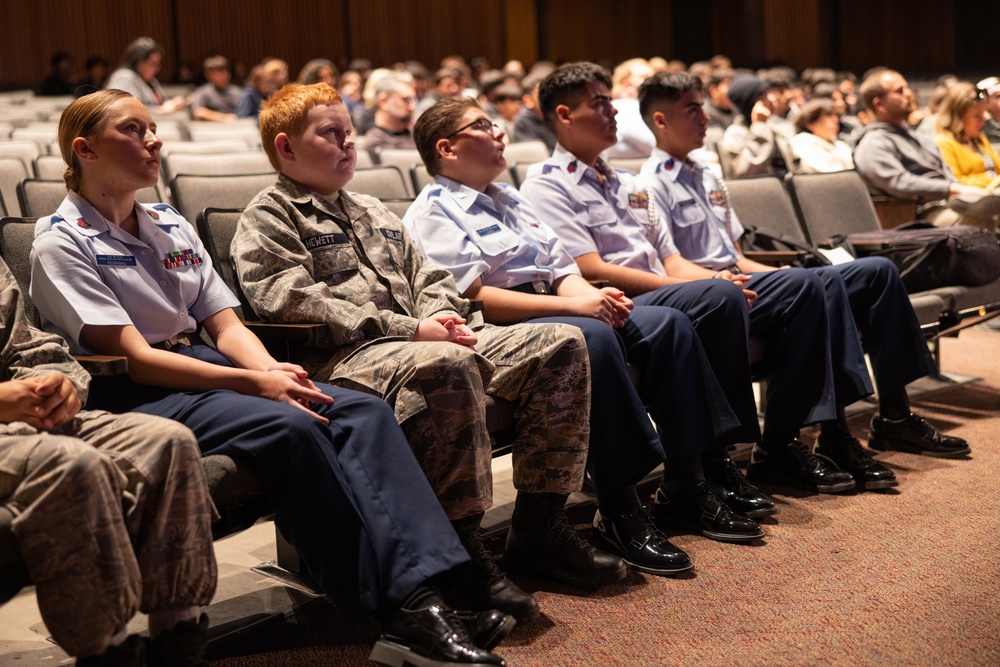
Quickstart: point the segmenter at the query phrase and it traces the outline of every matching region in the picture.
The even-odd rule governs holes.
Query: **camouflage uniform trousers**
[[[12,528],[36,588],[39,609],[52,636],[70,655],[83,656],[99,653],[140,609],[145,612],[208,604],[214,594],[217,574],[210,527],[214,512],[195,439],[189,430],[174,421],[138,414],[113,415],[105,412],[80,412],[73,436],[39,432],[22,422],[0,429],[0,506],[15,515]]]
[[[515,403],[516,438],[513,447],[513,482],[518,491],[568,493],[581,489],[589,437],[590,373],[585,341],[578,328],[560,324],[522,324],[502,327],[488,325],[476,332],[479,340],[475,352],[455,343],[388,340],[365,346],[331,369],[325,369],[318,375],[329,383],[382,396],[391,406],[421,466],[451,521],[484,511],[492,505],[491,439],[486,426],[485,395]]]

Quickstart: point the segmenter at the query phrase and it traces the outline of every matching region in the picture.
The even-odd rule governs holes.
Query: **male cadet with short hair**
[[[531,167],[520,192],[541,220],[552,226],[562,245],[576,261],[584,278],[608,280],[641,305],[669,306],[682,311],[692,320],[715,374],[743,428],[736,442],[756,442],[760,437],[756,407],[753,399],[747,344],[733,345],[726,327],[745,332],[746,316],[727,316],[728,324],[719,324],[718,316],[729,309],[730,299],[738,300],[742,310],[755,294],[743,291],[739,280],[689,282],[668,277],[646,235],[659,236],[663,233],[648,224],[646,192],[632,188],[634,173],[610,168],[599,154],[616,141],[615,108],[610,104],[610,77],[606,71],[590,62],[565,65],[548,76],[539,87],[542,112],[560,140],[551,159]],[[706,477],[730,508],[744,514],[763,508],[774,509],[770,499],[746,482],[721,447],[713,447],[702,457]],[[635,221],[634,238],[618,233],[625,220]]]
[[[513,482],[518,491],[503,563],[508,571],[550,577],[579,587],[593,588],[622,579],[628,570],[622,561],[583,542],[569,524],[563,507],[569,493],[581,489],[587,452],[590,390],[589,365],[583,335],[574,327],[556,324],[497,327],[476,323],[469,302],[459,296],[451,273],[423,259],[399,220],[375,198],[343,190],[354,174],[355,154],[351,119],[336,90],[322,84],[285,86],[264,106],[260,116],[262,144],[279,175],[276,185],[257,194],[239,221],[232,247],[239,280],[254,311],[267,321],[326,323],[326,337],[303,351],[301,363],[314,378],[384,397],[389,403],[473,563],[461,587],[461,607],[477,609],[500,609],[522,620],[538,614],[537,602],[503,576],[483,543],[479,523],[492,502],[491,441],[486,424],[485,395],[513,402],[517,436],[513,444]]]
[[[192,99],[190,108],[193,120],[225,122],[238,119],[236,111],[242,95],[242,90],[231,83],[230,62],[223,56],[217,55],[206,58],[203,64],[203,70],[207,82],[192,93]]]
[[[655,203],[648,201],[646,188],[632,172],[611,169],[598,155],[615,141],[614,109],[609,105],[608,72],[589,62],[562,66],[542,83],[540,93],[543,111],[560,140],[552,159],[533,166],[520,190],[543,220],[549,221],[587,279],[608,280],[622,289],[639,305],[662,305],[680,308],[692,318],[717,378],[735,407],[751,387],[746,347],[741,346],[739,357],[718,333],[718,325],[705,326],[700,313],[711,305],[696,287],[717,281],[694,281],[673,276],[678,256]],[[841,492],[856,487],[851,474],[831,468],[796,439],[801,425],[835,418],[831,356],[821,279],[807,271],[795,269],[767,275],[765,282],[774,282],[785,298],[781,304],[753,302],[749,315],[749,334],[766,340],[767,394],[763,438],[757,430],[749,443],[763,441],[769,455],[765,468],[772,476],[818,492]],[[699,276],[737,284],[752,301],[758,296],[745,285],[752,278],[737,271],[721,270]],[[854,378],[853,399],[871,392],[866,373]],[[725,480],[735,486],[743,484],[742,475],[730,462]],[[757,424],[756,410],[742,412],[734,407],[746,427]],[[809,381],[794,382],[799,376]]]
[[[642,179],[654,195],[670,238],[672,255],[665,262],[672,274],[695,280],[731,270],[750,275],[747,287],[758,293],[751,316],[751,331],[775,337],[771,323],[755,321],[755,315],[788,302],[777,280],[813,274],[823,280],[832,364],[835,416],[816,413],[811,419],[822,422],[817,451],[844,471],[850,472],[860,489],[880,489],[897,484],[893,473],[874,460],[850,433],[843,408],[869,392],[867,370],[858,337],[858,330],[869,354],[879,392],[879,412],[872,417],[870,444],[877,449],[896,449],[939,457],[958,458],[970,452],[965,440],[943,435],[910,410],[905,384],[936,371],[896,267],[885,258],[867,258],[833,266],[804,270],[779,270],[747,259],[736,246],[743,229],[727,198],[725,188],[708,169],[689,158],[689,153],[702,145],[708,120],[702,108],[703,90],[700,80],[685,74],[657,74],[640,88],[640,111],[657,138],[657,148],[641,170]],[[817,384],[821,378],[795,372],[789,355],[803,344],[792,328],[772,354],[771,373],[780,372],[785,379],[782,383],[796,407],[791,414],[801,414],[811,406],[796,400],[806,386]],[[774,454],[766,422],[764,438],[765,457],[756,457],[749,472],[767,472],[767,460]],[[814,309],[817,319],[821,319],[823,307]],[[768,420],[773,416],[773,404],[768,406]]]
[[[701,450],[710,443],[723,441],[740,426],[715,378],[691,324],[683,312],[661,307],[635,307],[620,290],[610,287],[599,289],[587,283],[552,231],[511,185],[491,183],[505,168],[503,133],[472,98],[452,98],[438,102],[419,118],[413,135],[433,183],[424,188],[403,219],[418,246],[429,258],[451,270],[464,297],[482,300],[485,320],[504,325],[520,322],[557,322],[578,326],[586,337],[592,372],[591,434],[588,467],[599,502],[594,524],[597,537],[635,569],[656,574],[672,574],[691,567],[689,559],[660,533],[636,494],[634,483],[663,461],[664,488],[672,491],[665,511],[711,538],[729,541],[749,541],[764,535],[756,523],[729,510],[702,479]],[[741,290],[730,284],[729,312],[720,310],[715,321],[726,326],[730,346],[746,345],[745,326],[727,326],[747,315]],[[640,371],[638,387],[633,385],[626,362]],[[658,426],[654,433],[646,408]]]

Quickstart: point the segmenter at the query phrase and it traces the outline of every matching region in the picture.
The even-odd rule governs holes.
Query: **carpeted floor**
[[[693,535],[676,535],[675,542],[689,552],[697,566],[691,575],[671,579],[631,573],[621,584],[588,595],[530,580],[518,581],[537,594],[544,616],[516,630],[495,650],[513,665],[990,665],[1000,665],[1000,520],[997,507],[1000,485],[1000,331],[979,328],[942,342],[945,370],[982,377],[983,381],[950,389],[915,402],[915,409],[947,432],[967,438],[974,448],[969,460],[948,461],[897,453],[878,455],[900,477],[901,486],[887,492],[840,495],[809,495],[782,488],[775,493],[781,512],[765,521],[766,538],[751,546],[716,543]],[[220,667],[262,667],[293,665],[364,665],[378,630],[372,622],[356,629],[339,620],[329,606],[319,601],[299,613],[212,646],[213,665]],[[851,419],[855,436],[866,437],[868,413]],[[589,511],[576,512],[582,527],[589,519]]]

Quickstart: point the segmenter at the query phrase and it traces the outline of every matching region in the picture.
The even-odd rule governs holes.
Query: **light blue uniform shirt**
[[[677,252],[657,215],[650,215],[646,192],[636,175],[626,170],[615,170],[599,159],[595,168],[588,166],[558,144],[551,159],[531,166],[520,192],[541,218],[551,225],[572,257],[596,252],[609,263],[665,275],[662,259]]]
[[[223,309],[237,306],[239,302],[212,268],[212,262],[193,228],[172,206],[135,204],[139,228],[139,240],[111,224],[83,198],[71,191],[53,215],[38,220],[32,249],[30,293],[41,315],[43,327],[64,337],[75,353],[93,353],[78,340],[84,325],[134,325],[151,345],[182,333],[194,332],[201,321]]]
[[[655,148],[651,156],[644,164],[640,172],[643,182],[653,193],[658,211],[668,225],[673,244],[683,257],[696,264],[714,270],[726,268],[738,262],[740,256],[734,244],[745,231],[730,205],[725,191],[710,169],[697,162],[679,160],[659,148]]]
[[[566,275],[579,274],[579,270],[550,227],[540,220],[529,203],[509,184],[493,184],[483,193],[439,175],[432,184],[425,186],[405,215],[403,222],[422,254],[453,272],[460,293],[464,293],[477,278],[481,278],[484,285],[505,288],[540,280],[551,284]]]

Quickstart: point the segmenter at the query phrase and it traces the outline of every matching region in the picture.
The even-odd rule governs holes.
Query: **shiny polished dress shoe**
[[[805,444],[797,440],[793,440],[788,445],[766,451],[755,445],[747,472],[748,479],[754,482],[759,481],[786,484],[821,493],[836,493],[848,491],[856,488],[856,482],[850,473],[835,469],[813,454]]]
[[[546,577],[580,588],[591,589],[619,581],[627,575],[627,566],[619,557],[596,549],[582,539],[569,524],[564,509],[553,514],[543,526],[530,529],[520,528],[512,522],[507,538],[503,561],[505,570],[513,574]]]
[[[920,416],[911,413],[906,417],[899,421],[885,419],[878,414],[874,415],[871,422],[871,432],[869,438],[869,446],[880,451],[894,450],[941,458],[961,458],[970,453],[971,449],[965,440],[954,436],[945,436]]]
[[[369,657],[371,661],[391,667],[442,667],[456,665],[466,665],[474,667],[485,667],[502,666],[506,664],[502,658],[475,645],[456,612],[442,604],[431,604],[421,608],[413,609],[401,608],[393,617],[376,643]]]
[[[473,643],[484,650],[491,650],[514,628],[517,622],[514,617],[496,609],[484,611],[473,611],[455,610],[456,615],[465,627]]]
[[[605,515],[599,510],[596,512],[593,524],[596,538],[614,553],[619,556],[631,567],[636,570],[658,575],[671,575],[691,569],[693,565],[685,552],[672,544],[655,525],[648,507],[642,506],[630,512]]]
[[[845,436],[838,438],[826,438],[821,434],[816,449],[816,454],[838,468],[851,474],[855,481],[857,488],[865,490],[875,490],[889,488],[897,486],[898,482],[894,473],[876,460],[867,452],[856,438]]]
[[[755,519],[774,514],[777,510],[771,498],[747,481],[745,477],[728,456],[718,455],[712,456],[705,454],[703,458],[703,468],[706,479],[713,491],[731,510],[748,518]]]
[[[677,494],[667,494],[662,485],[658,487],[654,499],[658,519],[667,522],[679,522],[700,530],[703,536],[719,541],[735,542],[750,541],[763,537],[764,533],[756,522],[734,512],[716,496],[707,483],[702,482],[693,490]]]
[[[91,656],[78,658],[75,664],[79,667],[146,667],[145,652],[147,640],[139,635],[130,635],[119,645],[109,647],[104,654],[97,656]]]

